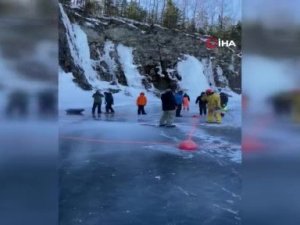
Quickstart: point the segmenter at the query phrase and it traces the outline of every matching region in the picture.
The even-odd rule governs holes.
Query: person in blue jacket
[[[180,91],[175,94],[176,108],[176,117],[182,117],[181,114],[182,107],[183,101],[183,91]]]

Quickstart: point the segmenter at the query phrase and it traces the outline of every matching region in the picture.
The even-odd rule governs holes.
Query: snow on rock
[[[75,60],[75,63],[83,68],[85,75],[89,82],[93,83],[97,78],[96,79],[97,76],[95,71],[92,67],[91,61],[90,58],[90,50],[89,48],[86,34],[81,30],[80,26],[75,24],[76,25],[73,25],[75,37],[73,41],[77,43],[74,43],[74,48],[72,48],[73,55],[72,53],[72,55]],[[80,49],[75,49],[78,48]]]
[[[116,98],[116,106],[118,102],[122,104],[128,104],[129,101],[134,102],[136,97],[141,91],[145,91],[142,82],[142,78],[133,62],[133,49],[120,44],[118,45],[117,50],[122,67],[126,77],[129,88],[120,85],[114,86],[111,85],[107,82],[101,81],[97,75],[97,73],[92,66],[94,62],[90,57],[90,49],[89,47],[86,33],[82,30],[80,26],[76,24],[72,24],[64,10],[61,4],[59,4],[60,10],[62,15],[62,19],[66,29],[66,33],[71,53],[75,64],[82,68],[88,81],[95,89],[99,89],[104,91],[110,88],[115,89],[121,89],[120,93],[114,95]],[[84,91],[77,87],[72,80],[73,78],[72,74],[67,74],[61,71],[59,79],[60,81],[60,100],[59,108],[85,107],[90,106],[92,92]],[[106,41],[104,49],[104,54],[102,58],[108,66],[109,72],[113,77],[117,68],[115,60],[110,56],[110,52],[114,50],[114,44],[110,41]]]
[[[72,73],[65,73],[61,68],[59,71],[59,109],[78,108],[83,108],[91,106],[92,98],[92,91],[87,91],[83,90],[79,87],[73,81],[73,77]]]
[[[213,74],[212,63],[211,59],[207,58],[206,59],[202,59],[201,61],[204,66],[204,68],[203,72],[207,79],[210,85],[215,86],[215,82]]]
[[[83,0],[71,0],[70,4],[72,8],[79,8],[84,7],[85,3]]]
[[[223,71],[221,67],[219,66],[217,66],[217,74],[219,82],[223,83],[224,85],[228,86],[228,79],[223,75]]]
[[[162,69],[161,65],[159,65],[156,67],[158,70],[157,74],[161,77],[162,77],[166,76],[162,73]]]
[[[115,74],[116,69],[117,71],[117,64],[115,60],[110,56],[110,52],[114,51],[114,46],[115,46],[113,42],[111,41],[106,41],[104,47],[104,55],[102,57],[102,61],[103,59],[108,66],[109,72],[111,75],[112,73],[113,80],[117,80]]]
[[[182,79],[179,83],[180,87],[183,89],[194,99],[203,91],[205,91],[208,87],[209,89],[209,83],[205,75],[204,74],[203,65],[199,60],[194,57],[189,55],[185,55],[185,59],[184,60],[179,62],[177,66],[177,69],[179,74],[182,78]]]
[[[89,22],[84,23],[86,24],[86,26],[93,28],[95,27],[95,25]]]
[[[125,74],[127,82],[129,87],[143,88],[142,81],[142,77],[139,73],[136,67],[133,62],[133,53],[132,55],[133,49],[125,46],[121,44],[119,44],[117,48],[118,54],[119,55],[121,64],[122,64],[123,70]]]
[[[101,21],[98,19],[90,18],[82,17],[80,14],[76,13],[75,14],[80,17],[81,17],[87,21],[91,22],[93,25],[97,25],[101,24],[106,26],[109,25],[109,24],[110,23]]]
[[[84,71],[85,76],[91,85],[92,85],[96,88],[100,88],[103,86],[103,82],[99,82],[99,80],[96,72],[92,66],[92,62],[90,58],[90,50],[86,33],[84,32],[78,24],[72,24],[64,10],[62,5],[60,3],[59,5],[62,16],[62,20],[66,29],[66,34],[71,54],[75,64],[82,68]]]
[[[73,82],[73,77],[72,73],[66,73],[60,68],[59,75],[59,110],[65,110],[69,108],[82,108],[86,109],[91,108],[93,100],[92,97],[94,91],[87,91],[83,90]],[[137,88],[121,86],[121,85],[117,87],[120,89],[120,93],[113,94],[115,102],[114,107],[130,106],[135,106],[135,102],[138,95],[143,91],[145,92],[145,90]],[[159,99],[152,93],[146,93],[148,100],[148,104],[159,104]],[[108,85],[102,90],[103,92],[109,88],[115,88],[115,86],[110,86],[107,82],[102,82]],[[136,107],[131,107],[135,113]]]
[[[62,5],[59,4],[62,15],[64,24],[66,28],[69,47],[75,64],[76,64],[84,70],[87,79],[91,85],[93,85],[94,89],[99,89],[104,91],[110,88],[120,90],[119,94],[114,94],[115,102],[115,106],[119,106],[131,104],[135,105],[135,101],[140,92],[145,91],[145,90],[142,84],[142,77],[134,64],[133,57],[133,49],[120,44],[117,47],[118,56],[127,80],[128,87],[119,85],[115,86],[110,85],[108,82],[102,81],[97,77],[97,74],[93,67],[93,62],[90,57],[90,50],[85,32],[76,24],[72,24],[63,9]],[[59,79],[59,88],[60,92],[59,97],[59,109],[76,108],[76,107],[85,108],[91,106],[92,98],[92,92],[82,90],[74,83],[72,74],[67,74],[60,70]],[[110,41],[106,41],[104,48],[104,53],[102,56],[102,60],[104,60],[108,66],[108,72],[114,76],[117,68],[117,65],[114,59],[110,56],[110,52],[114,50],[114,43]],[[157,102],[158,98],[151,93],[148,93],[148,98],[149,102]]]

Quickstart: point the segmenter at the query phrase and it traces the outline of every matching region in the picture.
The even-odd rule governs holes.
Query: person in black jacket
[[[227,106],[228,102],[228,95],[226,93],[222,92],[220,93],[221,103],[221,107],[224,108]]]
[[[225,116],[225,112],[227,108],[228,100],[228,94],[225,93],[221,91],[220,94],[221,108],[222,106],[223,112],[221,112],[221,116],[223,117]]]
[[[109,91],[104,93],[105,97],[106,108],[106,112],[107,114],[109,113],[113,113],[115,112],[113,108],[112,107],[113,103],[114,105],[114,101],[112,93]]]
[[[196,100],[196,104],[199,104],[199,110],[201,117],[204,113],[205,116],[207,113],[207,103],[206,96],[205,92],[202,92],[200,96],[198,96]]]
[[[176,106],[176,102],[174,94],[174,86],[172,91],[172,89],[170,89],[166,90],[161,96],[162,103],[162,107],[163,113],[160,120],[160,126],[163,126],[174,127],[173,123],[174,119]]]

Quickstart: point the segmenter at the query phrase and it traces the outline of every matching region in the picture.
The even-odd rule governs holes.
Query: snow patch
[[[119,55],[121,64],[122,64],[123,70],[125,74],[128,85],[129,86],[139,88],[143,88],[142,83],[142,78],[133,62],[133,49],[125,46],[121,44],[119,44],[117,48],[118,54]]]
[[[215,86],[215,82],[213,74],[212,63],[212,58],[205,58],[207,59],[202,59],[201,61],[204,66],[204,68],[203,72],[207,79],[209,83],[210,84],[212,84],[209,86]]]
[[[64,10],[62,5],[60,3],[59,5],[62,16],[62,20],[65,26],[68,43],[74,63],[83,69],[85,76],[90,84],[97,89],[103,87],[104,83],[100,81],[96,72],[92,66],[92,62],[90,58],[90,50],[86,33],[84,32],[78,24],[72,24]]]
[[[217,76],[219,81],[227,86],[228,86],[228,82],[227,78],[223,75],[223,71],[221,67],[219,66],[217,66],[217,70],[216,73],[217,71]]]
[[[115,46],[113,42],[111,41],[106,41],[104,47],[104,55],[102,57],[102,61],[103,59],[108,66],[109,68],[109,73],[112,74],[113,80],[117,81],[116,77],[115,72],[117,69],[117,64],[114,59],[110,56],[110,52],[114,51],[114,46]]]
[[[91,106],[92,97],[92,92],[90,91],[84,91],[73,82],[73,77],[72,73],[66,73],[60,69],[59,74],[59,109],[78,108],[83,108]]]
[[[179,74],[182,78],[182,79],[179,83],[181,88],[185,90],[192,98],[192,99],[196,99],[197,95],[198,97],[202,91],[204,91],[209,88],[209,84],[207,79],[204,74],[203,69],[203,65],[199,60],[194,57],[189,55],[185,55],[185,59],[184,60],[179,62],[177,66],[177,69]]]

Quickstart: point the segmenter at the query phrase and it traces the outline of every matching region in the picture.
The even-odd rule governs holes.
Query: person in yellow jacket
[[[207,108],[208,112],[207,117],[207,122],[210,123],[220,123],[222,122],[221,109],[221,102],[220,95],[214,92],[210,89],[209,88],[206,92],[206,95],[208,96],[205,97],[207,101]]]

